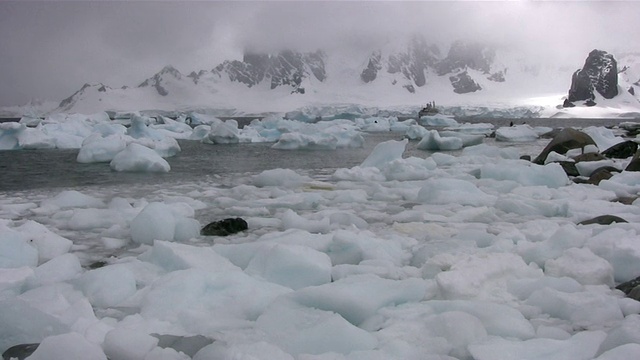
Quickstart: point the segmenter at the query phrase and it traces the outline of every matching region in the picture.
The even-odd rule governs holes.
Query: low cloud
[[[33,98],[62,99],[87,82],[102,82],[111,86],[136,85],[169,63],[184,72],[212,68],[225,59],[240,58],[245,50],[270,52],[290,48],[307,51],[321,49],[351,53],[358,56],[375,48],[398,42],[412,34],[422,34],[429,42],[445,45],[457,39],[485,41],[499,47],[516,49],[541,60],[565,62],[579,66],[591,49],[598,48],[613,52],[640,51],[640,23],[636,18],[640,10],[639,2],[541,2],[527,1],[505,2],[394,2],[309,2],[267,1],[245,2],[56,2],[10,2],[0,2],[0,79],[0,105],[24,103]]]

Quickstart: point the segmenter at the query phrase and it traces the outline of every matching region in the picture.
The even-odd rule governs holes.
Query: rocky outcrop
[[[391,74],[402,74],[406,79],[411,81],[415,86],[420,87],[424,86],[426,82],[425,72],[437,63],[440,51],[436,45],[429,45],[423,37],[415,36],[410,41],[406,52],[402,52],[390,55],[387,62],[387,72]]]
[[[450,76],[449,79],[453,87],[453,91],[459,94],[463,94],[477,91],[482,89],[482,87],[474,81],[472,77],[465,71],[456,75]]]
[[[595,145],[594,141],[588,134],[572,128],[565,128],[556,134],[553,139],[533,161],[535,164],[544,164],[545,161],[549,153],[553,151],[559,154],[565,154],[568,150],[580,148],[583,149],[588,145]]]
[[[601,50],[592,50],[589,54],[582,69],[578,69],[572,76],[571,86],[568,95],[568,102],[585,101],[595,101],[595,90],[606,99],[610,99],[618,95],[618,78],[617,63],[613,55]]]
[[[91,84],[85,83],[80,89],[70,96],[64,99],[60,102],[59,107],[60,108],[64,109],[73,104],[78,97],[88,88],[92,86]]]
[[[213,73],[221,77],[224,73],[231,81],[242,83],[249,87],[259,84],[265,77],[268,58],[268,55],[264,56],[256,54],[245,54],[242,61],[235,60],[231,61],[226,61],[216,67],[213,71]]]
[[[629,163],[625,169],[625,171],[640,171],[640,152],[636,152]]]
[[[496,82],[503,82],[507,81],[505,79],[506,70],[504,71],[499,71],[494,73],[487,77],[488,80]]]
[[[632,156],[637,152],[638,148],[638,143],[631,140],[627,140],[614,145],[602,152],[602,155],[608,158],[625,159]]]
[[[381,57],[381,53],[378,49],[378,51],[373,52],[370,58],[367,66],[362,72],[360,76],[361,80],[366,83],[373,82],[377,77],[378,73],[382,68]]]
[[[213,74],[219,77],[227,76],[231,81],[243,83],[249,87],[254,86],[264,81],[269,81],[271,90],[284,85],[292,88],[292,93],[304,93],[303,80],[312,76],[321,82],[326,79],[326,72],[324,62],[325,54],[321,51],[306,53],[295,52],[288,49],[275,54],[246,53],[241,61],[225,61],[212,70]],[[196,76],[193,81],[198,81]]]
[[[437,64],[437,72],[440,76],[470,69],[476,70],[486,74],[490,74],[491,66],[495,57],[495,51],[492,49],[480,43],[471,43],[460,41],[455,41],[450,48],[447,57]]]
[[[169,93],[167,89],[163,85],[168,79],[173,78],[179,81],[182,77],[182,74],[176,69],[172,65],[167,65],[159,72],[152,77],[148,79],[141,83],[138,87],[144,87],[151,86],[155,88],[158,94],[162,96],[167,96]]]
[[[271,90],[279,86],[291,86],[294,92],[303,93],[306,91],[301,86],[302,81],[312,74],[318,81],[324,81],[326,74],[323,61],[323,53],[319,51],[314,53],[303,54],[291,51],[282,51],[277,56],[271,58],[267,68],[266,76],[271,78]]]
[[[85,97],[89,93],[93,91],[103,93],[105,93],[112,89],[101,83],[93,84],[85,83],[80,89],[70,96],[62,100],[58,106],[58,109],[62,112],[68,111],[70,109],[75,105],[75,103]]]
[[[272,89],[288,91],[292,94],[318,93],[331,90],[331,86],[322,86],[329,76],[337,78],[354,76],[356,79],[346,79],[345,85],[356,85],[353,80],[362,84],[385,82],[381,88],[391,85],[402,91],[419,94],[432,86],[440,92],[442,83],[446,84],[448,78],[452,85],[449,91],[462,94],[483,90],[485,84],[496,83],[508,81],[506,67],[497,65],[495,50],[483,43],[458,41],[452,44],[447,53],[442,53],[438,46],[427,41],[424,36],[415,35],[403,44],[394,43],[367,53],[368,57],[357,59],[359,66],[353,69],[350,61],[344,61],[337,55],[338,62],[331,63],[329,58],[323,51],[305,52],[287,50],[271,53],[247,51],[241,60],[226,60],[212,69],[198,70],[183,74],[173,67],[168,66],[139,84],[135,91],[97,84],[86,85],[71,96],[61,102],[55,112],[85,112],[87,108],[98,108],[106,110],[126,110],[137,106],[159,108],[170,106],[202,106],[201,100],[225,93],[230,83],[241,84],[251,89],[247,94]],[[534,116],[538,113],[530,107],[523,108],[532,115],[522,113],[517,109],[508,109],[509,116],[524,117]],[[466,107],[451,111],[467,112]],[[494,113],[501,110],[489,109]],[[336,71],[332,75],[327,71]]]
[[[411,92],[416,92],[416,88],[426,86],[428,75],[448,76],[456,93],[463,94],[483,89],[472,77],[468,70],[473,70],[484,74],[488,80],[496,82],[505,82],[506,71],[502,70],[491,72],[495,57],[495,50],[481,43],[457,41],[452,44],[446,56],[441,57],[439,48],[435,45],[430,45],[422,36],[414,36],[407,46],[407,50],[390,54],[385,58],[379,50],[372,53],[360,75],[361,80],[366,84],[375,81],[384,69],[389,74],[399,76],[392,79],[392,84],[397,84]]]

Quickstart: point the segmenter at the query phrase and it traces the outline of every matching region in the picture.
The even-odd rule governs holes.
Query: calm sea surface
[[[182,151],[176,156],[167,159],[171,166],[171,172],[159,174],[139,173],[121,173],[112,171],[107,163],[81,164],[76,161],[78,150],[34,150],[0,151],[0,192],[26,191],[38,189],[67,188],[79,188],[97,186],[123,186],[139,184],[161,184],[165,182],[174,182],[200,180],[231,174],[258,173],[265,170],[277,168],[298,169],[317,176],[330,175],[338,168],[349,168],[360,164],[378,143],[392,139],[401,140],[404,134],[386,132],[365,134],[365,146],[359,149],[317,150],[278,150],[270,148],[274,143],[263,143],[220,145],[209,145],[194,141],[179,141]],[[528,119],[527,123],[533,126],[565,127],[608,126],[617,124],[621,120],[593,119]],[[503,147],[515,146],[521,148],[521,154],[528,154],[535,157],[549,140],[544,138],[537,142],[520,144],[495,142],[492,138],[484,142]],[[497,127],[509,125],[511,120],[517,125],[526,121],[522,119],[474,119],[473,122],[491,122]],[[430,152],[416,149],[417,141],[411,141],[407,147],[404,156],[428,157]]]

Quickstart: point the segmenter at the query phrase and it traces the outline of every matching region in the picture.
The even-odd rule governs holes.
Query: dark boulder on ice
[[[167,334],[158,334],[154,333],[150,335],[159,339],[158,346],[162,348],[172,348],[178,352],[182,352],[192,358],[200,349],[211,344],[215,341],[202,335],[186,336],[179,336]]]
[[[625,293],[629,297],[634,299],[640,301],[640,277],[634,279],[620,284],[615,288]]]
[[[628,137],[635,137],[640,134],[640,123],[636,122],[625,122],[620,124],[619,123],[619,127],[624,130],[625,130],[627,138]]]
[[[591,152],[589,153],[584,153],[577,156],[573,157],[573,159],[576,163],[581,162],[589,162],[605,160],[607,159],[604,156],[599,153],[595,152]]]
[[[474,92],[482,89],[482,87],[474,81],[472,77],[471,77],[466,70],[456,75],[450,76],[449,79],[454,89],[454,93],[462,94]]]
[[[622,197],[618,197],[612,200],[612,202],[617,202],[626,205],[631,205],[639,198],[636,196],[620,196]]]
[[[607,169],[598,169],[592,173],[587,181],[587,183],[595,185],[599,185],[601,181],[610,179],[613,175],[611,171]]]
[[[578,178],[574,179],[574,182],[578,183],[582,183],[595,185],[599,185],[601,181],[610,179],[613,175],[613,173],[620,172],[617,168],[610,166],[606,166],[595,169],[590,175],[588,179],[584,179]]]
[[[625,171],[640,171],[640,152],[636,152],[631,160],[625,169]]]
[[[582,69],[578,69],[573,75],[570,89],[568,95],[568,102],[584,101],[591,101],[595,100],[594,90],[608,100],[618,95],[618,78],[617,63],[613,55],[601,50],[596,49],[590,52]]]
[[[628,89],[629,94],[634,95],[635,95],[635,90],[633,86],[630,86]]]
[[[96,269],[101,268],[108,265],[109,263],[105,260],[99,260],[92,263],[87,266],[88,269]]]
[[[208,236],[225,236],[240,232],[248,229],[248,224],[244,219],[240,218],[227,218],[222,220],[209,223],[201,229],[201,235]]]
[[[558,161],[567,175],[571,177],[577,177],[581,175],[577,168],[576,164],[582,162],[591,162],[596,161],[605,160],[605,157],[598,153],[585,153],[577,156],[573,157],[572,161]],[[576,178],[573,182],[580,183],[592,183],[591,179],[587,180],[580,178]]]
[[[632,156],[636,153],[638,149],[638,144],[634,141],[629,140],[616,144],[605,150],[602,153],[605,157],[610,158],[625,159]]]
[[[565,99],[563,103],[562,107],[566,108],[575,107],[576,105],[571,102],[567,99]]]
[[[637,286],[631,290],[627,295],[628,297],[638,301],[640,301],[640,286]]]
[[[606,180],[610,179],[613,175],[613,173],[615,173],[619,172],[619,170],[615,168],[610,166],[605,166],[607,167],[602,167],[597,169],[592,172],[589,178],[588,182],[595,185],[599,185],[599,184],[602,180]]]
[[[553,151],[559,154],[565,154],[568,150],[575,149],[584,149],[585,146],[590,145],[595,145],[594,140],[586,133],[570,128],[565,128],[557,133],[552,140],[532,162],[543,165],[549,153]]]
[[[625,223],[629,222],[624,219],[614,215],[602,215],[594,218],[582,221],[577,224],[582,225],[597,224],[604,225],[609,225],[613,223]]]
[[[2,360],[8,360],[12,359],[23,360],[33,354],[38,347],[40,343],[32,343],[28,344],[21,344],[13,346],[7,349],[2,355]]]
[[[574,177],[579,176],[579,172],[576,167],[575,162],[569,161],[559,161],[558,164],[560,164],[563,169],[568,176]]]

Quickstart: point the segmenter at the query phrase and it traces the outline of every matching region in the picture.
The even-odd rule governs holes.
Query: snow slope
[[[218,66],[185,75],[171,66],[167,66],[137,86],[112,88],[103,84],[87,84],[63,101],[52,112],[80,113],[87,114],[108,110],[123,111],[156,110],[182,111],[198,109],[215,110],[215,114],[231,116],[280,113],[308,106],[351,104],[382,109],[396,108],[412,114],[429,101],[435,101],[443,111],[456,116],[479,115],[489,116],[506,109],[520,108],[520,112],[506,111],[508,115],[558,117],[633,117],[640,113],[640,55],[631,53],[618,56],[620,64],[619,84],[621,96],[604,102],[595,108],[556,109],[564,100],[570,86],[572,73],[581,66],[580,62],[568,64],[559,62],[550,55],[533,57],[512,49],[496,49],[476,43],[468,44],[457,42],[447,47],[428,44],[418,38],[402,43],[392,43],[368,53],[349,54],[332,52],[299,53],[287,50],[276,54],[248,55],[242,60],[226,61]],[[451,77],[467,77],[472,83],[469,88],[454,91]],[[629,88],[637,89],[635,96],[628,93]]]

